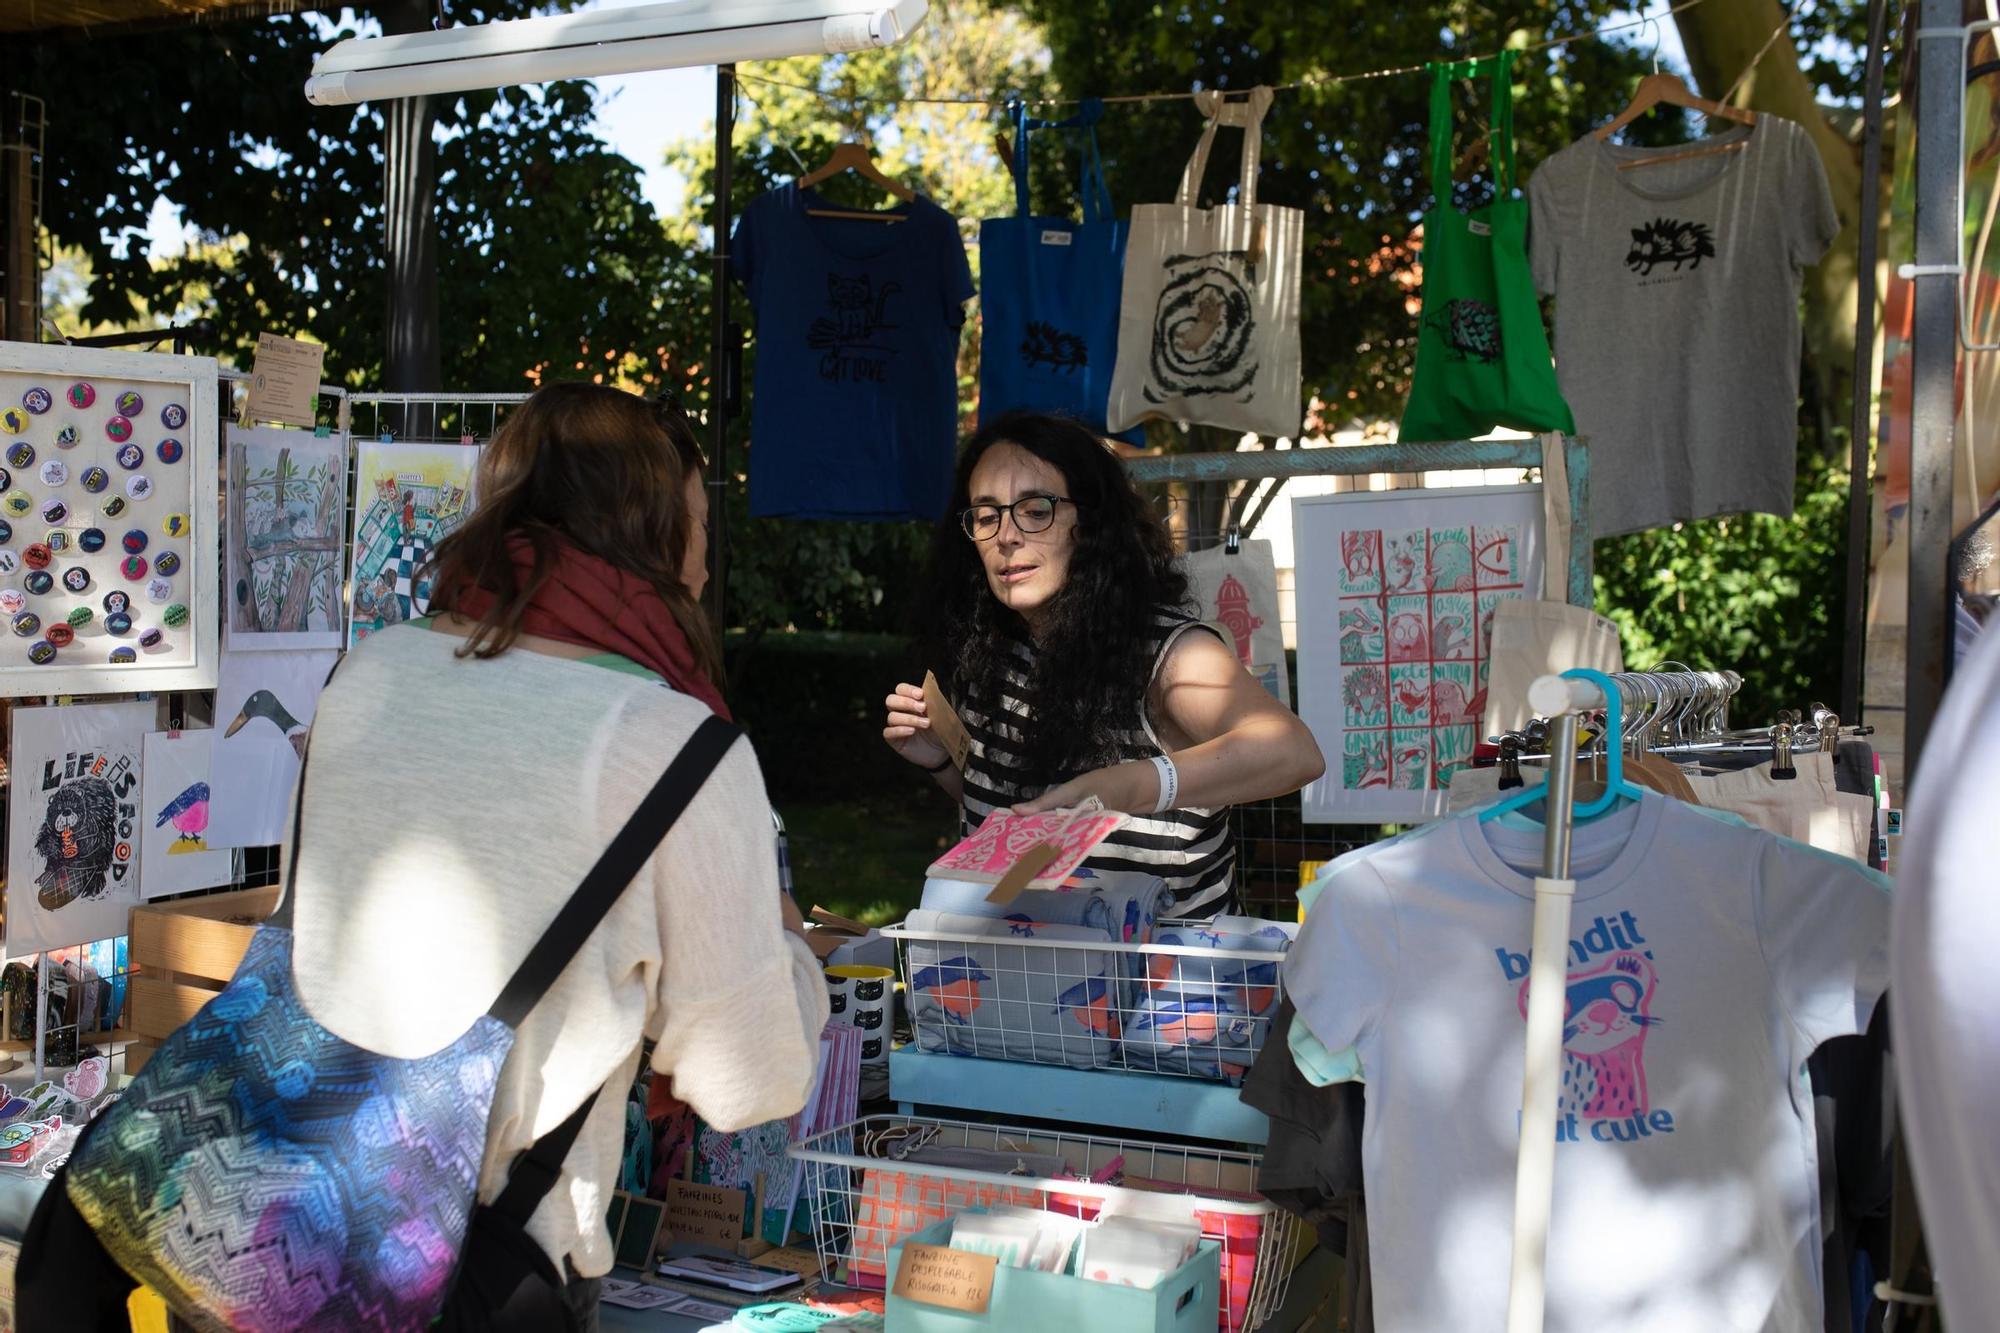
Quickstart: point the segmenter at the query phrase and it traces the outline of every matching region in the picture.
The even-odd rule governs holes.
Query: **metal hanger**
[[[795,189],[810,189],[837,175],[850,170],[881,188],[905,204],[915,202],[915,192],[883,173],[875,163],[866,145],[851,141],[837,145],[825,163],[795,181]],[[904,222],[906,216],[897,212],[822,208],[807,208],[807,216],[892,223]]]

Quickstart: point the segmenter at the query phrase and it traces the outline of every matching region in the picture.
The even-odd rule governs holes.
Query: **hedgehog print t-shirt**
[[[957,221],[924,197],[883,212],[881,221],[813,215],[833,208],[810,191],[787,185],[762,195],[746,208],[735,229],[730,265],[752,304],[756,334],[749,478],[752,513],[756,516],[875,520],[939,518],[948,501],[957,434],[957,360],[965,304],[975,290]]]
[[[1802,1066],[1821,1041],[1864,1030],[1886,982],[1887,880],[1853,862],[1752,828],[1737,819],[1652,795],[1575,829],[1566,1015],[1545,1325],[1549,1333],[1787,1333],[1822,1326],[1818,1182],[1812,1100]],[[1352,1047],[1369,1081],[1363,1151],[1376,1325],[1386,1333],[1498,1333],[1505,1326],[1533,898],[1544,833],[1517,815],[1483,826],[1472,811],[1348,857],[1330,867],[1282,972],[1299,1021],[1330,1050]]]
[[[1595,535],[1606,536],[1733,512],[1793,513],[1802,272],[1822,256],[1840,228],[1823,166],[1808,133],[1794,122],[1760,112],[1755,123],[1700,141],[1728,151],[1675,159],[1687,147],[1633,148],[1588,136],[1544,161],[1529,182],[1531,263],[1538,289],[1555,297],[1555,361],[1561,390],[1591,448],[1590,518]]]

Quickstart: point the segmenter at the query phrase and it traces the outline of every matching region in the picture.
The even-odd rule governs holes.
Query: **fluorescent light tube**
[[[442,31],[342,40],[316,60],[304,93],[313,104],[334,105],[468,91],[555,80],[886,47],[902,41],[926,15],[928,0],[678,0],[662,3],[451,28]]]

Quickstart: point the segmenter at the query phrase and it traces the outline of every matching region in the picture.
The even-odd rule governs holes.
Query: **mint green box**
[[[948,1218],[906,1238],[889,1251],[886,1333],[964,1333],[978,1329],[994,1333],[1017,1333],[1021,1330],[1099,1329],[1130,1333],[1216,1333],[1220,1309],[1220,1247],[1215,1241],[1203,1240],[1194,1258],[1151,1290],[1142,1290],[1070,1276],[1006,1267],[997,1268],[988,1312],[974,1315],[899,1298],[893,1291],[904,1243],[948,1246],[953,1223]]]

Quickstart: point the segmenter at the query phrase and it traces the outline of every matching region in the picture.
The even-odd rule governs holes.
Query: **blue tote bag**
[[[1017,207],[1015,215],[981,222],[982,321],[980,418],[986,422],[1017,408],[1066,414],[1103,434],[1117,344],[1127,226],[1113,217],[1095,133],[1103,103],[1087,99],[1078,115],[1060,122],[1032,119],[1018,102],[1011,107],[1015,131],[1013,171]],[[1031,132],[1050,129],[1074,133],[1082,144],[1082,222],[1031,215],[1027,172]],[[1143,438],[1143,428],[1134,428],[1117,437],[1135,442]]]

